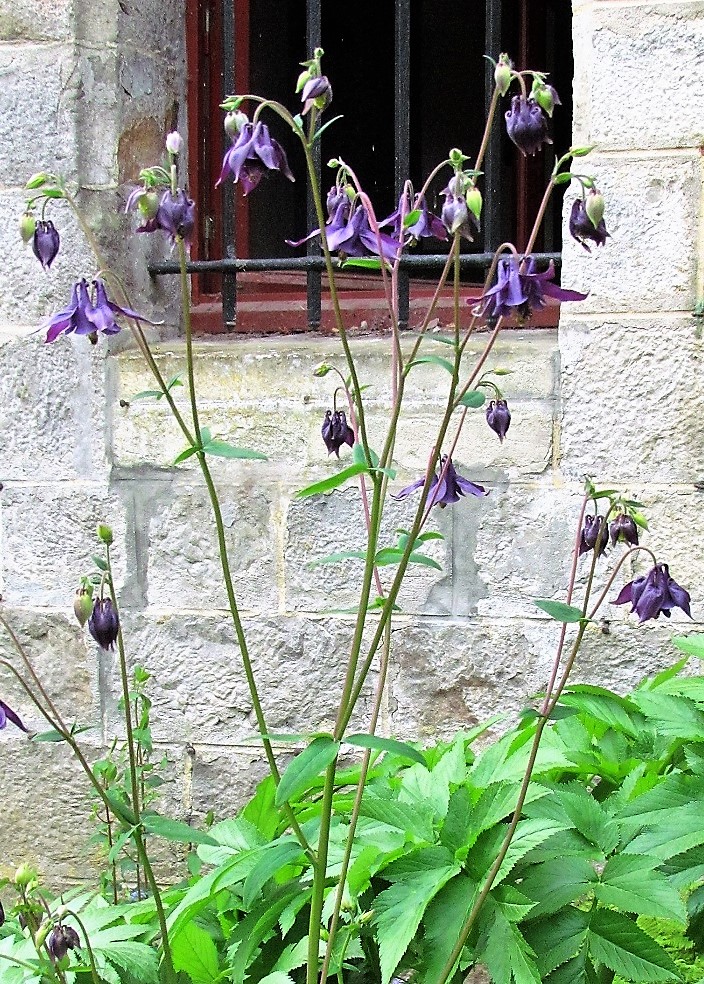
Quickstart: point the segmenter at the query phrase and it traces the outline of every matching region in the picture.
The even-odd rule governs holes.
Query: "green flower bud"
[[[239,110],[228,112],[224,121],[224,128],[227,135],[233,138],[239,135],[245,123],[249,122],[247,114]]]
[[[479,220],[481,215],[482,207],[482,197],[481,193],[477,187],[473,185],[467,190],[465,198],[467,206],[476,219]]]
[[[554,87],[545,83],[542,79],[535,77],[533,83],[531,93],[531,97],[549,117],[552,117],[555,105],[561,105],[560,99]]]
[[[92,612],[93,606],[92,590],[88,590],[84,588],[79,588],[76,593],[73,604],[74,613],[80,625],[84,626]]]
[[[585,202],[585,212],[595,229],[603,218],[605,205],[602,194],[594,187],[587,196]]]
[[[159,195],[154,191],[145,192],[137,199],[137,206],[140,213],[147,219],[151,219],[155,218],[159,207]]]
[[[27,863],[24,863],[17,868],[14,878],[15,885],[19,888],[27,887],[38,880],[38,873],[32,866]]]
[[[35,948],[39,951],[43,945],[49,933],[53,927],[53,923],[47,920],[42,923],[37,932],[34,940]]]
[[[99,523],[97,527],[97,536],[103,543],[109,546],[113,543],[113,531],[107,524]]]
[[[495,84],[501,96],[505,96],[510,87],[512,79],[512,63],[509,57],[506,53],[501,53],[495,68],[494,76]]]
[[[20,234],[22,239],[25,244],[32,240],[36,229],[36,221],[33,214],[29,211],[26,211],[20,219]]]

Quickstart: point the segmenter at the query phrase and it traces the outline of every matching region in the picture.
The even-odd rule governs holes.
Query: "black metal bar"
[[[319,270],[309,268],[307,274],[307,289],[306,294],[308,327],[315,329],[319,328],[321,322],[322,300],[321,275]],[[307,0],[306,9],[306,33],[307,57],[311,57],[314,49],[322,46],[322,0]],[[308,184],[306,202],[307,229],[315,228],[319,225],[313,195]],[[320,139],[315,142],[312,153],[319,187],[321,179],[321,143]],[[311,241],[307,245],[307,256],[314,256],[318,250],[317,244]]]
[[[190,273],[227,273],[261,271],[323,270],[325,266],[324,256],[313,256],[278,258],[242,258],[230,257],[219,260],[189,260],[185,269]],[[402,256],[399,262],[401,270],[434,270],[441,269],[447,261],[447,256],[442,254]],[[476,254],[460,254],[460,269],[465,270],[479,269],[486,270],[494,258],[494,253],[487,252]],[[148,270],[151,276],[174,275],[181,271],[178,262],[171,260],[149,263]],[[561,253],[555,252],[530,254],[539,262],[552,262],[558,267],[561,263]],[[334,259],[333,263],[336,269],[342,269],[351,273],[360,272],[353,267],[346,267],[339,259]],[[370,271],[365,268],[364,273],[368,275]]]
[[[222,66],[223,70],[222,87],[222,97],[235,93],[235,0],[222,0]],[[225,181],[222,186],[223,194],[222,205],[223,209],[222,222],[224,248],[228,258],[233,258],[236,254],[235,192],[233,182]],[[236,278],[237,266],[228,276],[224,270],[222,290],[223,319],[226,331],[234,330],[236,322],[236,295],[237,287]]]
[[[501,214],[501,127],[495,124],[491,131],[483,164],[484,178],[484,204],[482,217],[483,231],[483,245],[485,250],[491,250],[504,241],[504,230]],[[498,59],[502,43],[502,8],[503,0],[485,0],[485,52],[494,59]],[[488,112],[494,89],[493,67],[487,60],[485,79],[485,112]]]
[[[410,164],[410,86],[411,14],[410,0],[396,0],[394,29],[395,89],[394,112],[395,165],[394,182],[397,198],[401,194],[404,183],[409,178]],[[398,311],[399,327],[404,328],[408,326],[410,287],[408,273],[400,270],[398,280]]]

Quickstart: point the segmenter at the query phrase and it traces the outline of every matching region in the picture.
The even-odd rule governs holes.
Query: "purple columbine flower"
[[[48,270],[56,257],[60,247],[60,239],[59,234],[52,221],[45,221],[41,220],[36,222],[36,227],[32,239],[32,250],[44,269]]]
[[[498,436],[502,444],[511,423],[511,414],[508,408],[506,399],[497,399],[489,402],[486,412],[486,419],[489,426]]]
[[[236,182],[241,182],[245,196],[256,187],[267,171],[278,170],[292,181],[296,180],[289,168],[285,152],[279,143],[271,137],[267,125],[261,122],[245,122],[232,145],[225,154],[220,176],[215,186],[219,186],[229,175]]]
[[[69,950],[80,948],[80,939],[76,930],[69,926],[65,926],[59,922],[51,931],[47,938],[46,945],[52,961],[57,962],[63,959],[67,954]]]
[[[327,76],[322,75],[311,77],[305,84],[301,94],[301,98],[304,105],[301,115],[306,115],[311,108],[316,108],[321,111],[328,107],[332,100],[332,87]]]
[[[92,613],[88,621],[88,628],[91,635],[98,644],[105,650],[113,648],[119,632],[119,619],[110,598],[97,598],[94,604]]]
[[[609,525],[610,536],[612,545],[615,545],[618,541],[626,542],[637,547],[639,540],[637,526],[633,518],[625,513],[619,513]]]
[[[421,238],[433,237],[443,241],[448,240],[447,232],[443,221],[428,208],[425,198],[417,200],[414,207],[410,208],[404,192],[400,197],[397,210],[379,223],[380,228],[391,227],[391,236],[398,242],[401,238],[401,216],[404,212],[404,205],[406,215],[413,211],[419,210],[420,214],[414,223],[405,227],[403,234],[404,245],[416,245]]]
[[[168,233],[174,242],[177,236],[182,238],[186,244],[190,245],[195,223],[195,202],[189,198],[185,190],[179,189],[174,196],[170,190],[165,192],[161,199],[156,215],[156,222],[159,228]]]
[[[339,451],[342,445],[346,444],[352,447],[354,443],[354,432],[347,422],[344,411],[333,411],[327,409],[321,431],[322,437],[329,454],[334,452],[339,459]]]
[[[325,227],[328,246],[331,252],[337,252],[343,257],[357,257],[380,256],[392,263],[397,259],[401,244],[389,235],[382,232],[377,235],[371,228],[366,210],[361,204],[353,203],[343,189],[338,190],[332,189],[327,195],[328,220]],[[285,240],[288,245],[296,247],[320,234],[321,229],[316,229],[299,241]]]
[[[431,480],[429,493],[426,505],[430,508],[436,505],[441,508],[458,501],[463,496],[467,494],[479,497],[484,497],[490,493],[482,487],[464,478],[457,473],[451,460],[446,456],[442,456],[440,463],[440,469],[441,479],[435,473]],[[400,502],[425,484],[425,475],[422,478],[401,490],[401,491],[392,497]]]
[[[526,99],[523,95],[514,95],[511,102],[511,109],[505,113],[507,131],[509,138],[519,149],[524,156],[533,156],[545,144],[553,144],[548,132],[548,118],[535,100],[531,98]]]
[[[606,229],[603,217],[595,227],[586,211],[584,200],[580,198],[575,200],[572,205],[569,221],[569,230],[572,237],[584,247],[587,252],[592,252],[587,240],[591,241],[597,246],[603,246],[610,235]]]
[[[108,299],[104,282],[99,279],[93,280],[94,300],[90,297],[87,281],[83,279],[74,284],[70,303],[68,307],[54,315],[46,325],[47,331],[46,342],[52,342],[61,334],[71,334],[94,336],[98,333],[110,335],[115,334],[121,330],[115,319],[116,314],[154,325],[156,323],[128,308],[124,308]]]
[[[450,234],[458,233],[469,241],[473,241],[473,232],[479,229],[479,223],[476,217],[467,206],[464,178],[456,173],[450,180],[447,187],[441,193],[445,198],[441,215],[442,221],[445,227]]]
[[[533,310],[542,308],[552,301],[580,301],[586,298],[588,294],[562,288],[553,283],[555,275],[554,265],[551,261],[547,270],[541,273],[537,272],[535,259],[529,256],[523,262],[517,255],[512,255],[499,261],[497,283],[484,294],[480,300],[479,310],[481,314],[494,318],[509,316],[514,313],[521,319],[527,319]],[[521,273],[522,261],[525,267]]]
[[[19,729],[28,734],[29,730],[23,723],[18,714],[6,703],[2,700],[0,700],[0,730],[6,727],[8,720]]]
[[[657,619],[661,613],[669,618],[673,608],[678,607],[691,618],[689,593],[670,577],[668,564],[656,564],[646,576],[638,577],[624,586],[612,604],[631,604],[631,612],[637,613],[641,624],[650,619]]]
[[[597,548],[598,542],[598,550],[597,557],[603,555],[606,549],[608,541],[608,533],[605,527],[605,521],[603,516],[599,515],[586,515],[584,519],[584,524],[581,532],[579,554],[581,555]]]

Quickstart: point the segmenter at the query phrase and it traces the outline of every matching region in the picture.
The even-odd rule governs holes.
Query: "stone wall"
[[[90,569],[98,520],[115,528],[116,580],[130,653],[154,675],[155,737],[171,761],[166,807],[188,820],[233,810],[263,773],[250,700],[242,680],[220,580],[207,498],[192,463],[171,464],[184,445],[162,402],[132,399],[152,384],[136,352],[64,339],[49,347],[33,332],[44,314],[64,304],[70,284],[89,264],[79,237],[60,213],[64,249],[48,277],[14,238],[27,173],[43,166],[80,179],[96,231],[150,309],[172,312],[171,297],[140,275],[154,236],[122,241],[121,190],[141,161],[154,159],[183,81],[179,3],[10,3],[0,0],[0,59],[8,83],[0,91],[0,119],[7,130],[0,154],[0,204],[4,212],[5,289],[0,296],[0,568],[3,615],[13,624],[65,713],[95,726],[85,739],[92,755],[116,733],[117,671],[113,655],[100,652],[74,620],[70,606],[78,577]],[[586,302],[563,309],[560,331],[509,332],[500,341],[491,363],[513,369],[505,381],[514,421],[502,446],[477,412],[471,416],[454,458],[462,473],[492,489],[489,498],[464,500],[432,518],[445,537],[430,550],[444,570],[412,569],[401,599],[382,726],[401,738],[429,740],[517,706],[544,684],[556,630],[531,604],[534,597],[560,597],[585,473],[643,500],[653,526],[646,542],[670,562],[675,578],[690,589],[696,618],[704,611],[702,494],[704,421],[698,321],[690,315],[700,295],[701,120],[696,99],[704,37],[704,2],[575,1],[575,143],[599,143],[588,163],[607,199],[608,246],[589,256],[574,242],[565,247],[564,284],[591,292]],[[204,341],[197,349],[197,374],[204,421],[218,436],[266,452],[268,462],[214,462],[246,628],[272,731],[326,728],[333,715],[330,699],[351,633],[351,616],[329,611],[354,605],[358,565],[307,566],[318,555],[363,546],[363,523],[355,485],[310,500],[295,499],[296,489],[335,470],[320,441],[320,426],[333,386],[311,372],[322,359],[342,359],[334,339],[301,338]],[[85,784],[60,747],[30,744],[10,728],[0,733],[0,871],[26,857],[38,860],[56,884],[91,871]],[[625,689],[645,673],[672,661],[671,626],[657,622],[638,630],[621,609],[609,611],[610,631],[591,629],[576,671],[581,679]],[[397,448],[398,489],[424,470],[445,383],[443,370],[427,365],[416,368]],[[360,336],[353,342],[368,395],[370,432],[379,432],[388,414],[388,343]],[[37,728],[43,727],[19,689],[3,670],[0,693]],[[183,345],[164,341],[157,356],[167,378],[184,369]],[[412,503],[390,504],[386,531],[408,524]],[[0,654],[15,659],[8,638],[0,632]],[[363,694],[360,724],[370,700]]]

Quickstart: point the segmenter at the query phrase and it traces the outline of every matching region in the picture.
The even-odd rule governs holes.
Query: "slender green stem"
[[[85,925],[77,913],[72,910],[67,910],[67,915],[70,915],[77,922],[83,933],[86,948],[88,952],[88,956],[91,969],[91,975],[95,984],[102,984],[99,976],[93,951]]]

